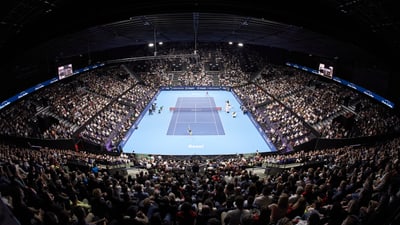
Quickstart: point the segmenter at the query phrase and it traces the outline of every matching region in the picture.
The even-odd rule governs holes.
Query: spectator
[[[286,193],[282,193],[279,197],[278,201],[277,203],[273,203],[269,205],[269,209],[271,210],[270,222],[275,223],[279,221],[282,218],[286,216],[289,205],[288,204],[288,196]]]
[[[222,214],[221,217],[221,221],[223,221],[223,225],[238,225],[243,223],[242,219],[247,217],[250,216],[251,216],[251,214],[250,210],[246,209],[244,209],[244,200],[243,196],[239,195],[235,197],[235,202],[236,208],[228,211],[228,212]]]
[[[181,205],[179,210],[176,215],[176,225],[195,225],[196,223],[197,213],[192,209],[192,205],[188,202],[183,202]]]

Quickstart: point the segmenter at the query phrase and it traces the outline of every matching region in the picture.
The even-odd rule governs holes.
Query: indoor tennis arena
[[[230,1],[110,1],[106,2],[54,0],[20,1],[2,1],[0,9],[0,217],[0,225],[291,225],[400,225],[400,127],[398,75],[399,43],[399,21],[395,0],[375,1],[332,0],[327,2],[307,1],[248,2]]]

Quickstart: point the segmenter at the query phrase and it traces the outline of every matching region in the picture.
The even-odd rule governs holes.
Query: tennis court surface
[[[176,102],[175,107],[169,107],[173,114],[168,128],[167,135],[225,135],[224,131],[219,114],[221,107],[217,107],[213,97],[179,97]]]
[[[241,105],[234,93],[223,88],[215,90],[208,89],[200,90],[183,90],[182,89],[177,90],[173,89],[160,90],[154,97],[121,142],[120,147],[124,152],[132,152],[139,154],[182,155],[219,155],[243,153],[267,152],[276,151],[273,145],[262,132],[262,129],[256,126],[250,114],[241,112]],[[189,128],[192,132],[192,135],[188,132]],[[154,104],[155,108],[151,110]]]

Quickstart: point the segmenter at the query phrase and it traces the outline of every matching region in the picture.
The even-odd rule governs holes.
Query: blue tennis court
[[[225,133],[218,112],[221,108],[216,106],[215,102],[213,97],[209,97],[178,97],[175,107],[170,107],[170,109],[173,113],[168,130],[167,135],[224,135]]]
[[[266,152],[277,151],[273,145],[263,133],[261,128],[255,126],[253,118],[248,114],[241,111],[241,104],[232,92],[224,89],[218,90],[172,90],[168,89],[159,91],[147,108],[140,116],[138,120],[135,124],[129,131],[120,145],[122,152],[142,154],[167,155],[218,155],[241,154],[249,154],[254,153],[258,150],[260,152]]]

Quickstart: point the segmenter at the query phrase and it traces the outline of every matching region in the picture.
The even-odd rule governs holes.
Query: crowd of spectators
[[[243,108],[251,114],[279,151],[274,153],[248,156],[236,155],[212,158],[180,159],[173,156],[152,156],[139,158],[133,154],[107,155],[65,149],[45,148],[34,149],[4,143],[0,143],[0,222],[10,212],[9,223],[25,225],[68,225],[93,224],[116,225],[225,225],[242,224],[255,225],[292,224],[325,225],[379,224],[386,225],[399,223],[400,190],[399,167],[400,139],[396,138],[369,145],[338,147],[339,148],[290,151],[295,147],[318,137],[327,138],[348,138],[388,134],[399,129],[400,118],[386,107],[363,95],[326,79],[289,67],[267,63],[259,54],[217,46],[207,46],[199,49],[196,55],[183,56],[194,50],[173,48],[161,54],[175,56],[106,66],[71,77],[39,90],[0,110],[0,135],[5,136],[27,137],[56,140],[69,139],[75,136],[97,144],[116,146],[150,102],[161,86],[228,86],[240,98]],[[332,118],[348,113],[351,106],[357,106],[350,113],[355,117],[353,127],[347,128]],[[262,175],[253,173],[250,167],[263,167],[267,165],[296,165],[272,172],[266,170]],[[114,166],[141,169],[139,173],[126,175],[112,170]],[[343,100],[352,95],[353,101],[349,103]]]
[[[349,138],[387,134],[399,129],[400,118],[388,108],[379,103],[348,88],[327,79],[285,66],[267,63],[264,57],[256,51],[210,45],[201,47],[195,55],[189,54],[193,49],[172,48],[163,53],[168,57],[130,62],[123,64],[113,64],[77,75],[41,89],[0,111],[0,135],[58,140],[78,137],[102,146],[108,145],[115,146],[123,139],[124,135],[143,111],[161,86],[229,86],[241,100],[243,105],[260,124],[265,133],[269,137],[279,150],[290,150],[317,137],[328,138]],[[350,112],[355,117],[352,127],[346,127],[334,118]],[[356,97],[357,101],[351,104],[358,107],[354,110],[349,112],[350,106],[343,101],[348,96]],[[217,68],[211,69],[210,64]]]
[[[257,154],[250,156],[235,155],[212,159],[186,159],[172,158],[166,159],[161,156],[137,158],[128,155],[110,156],[64,150],[43,148],[34,150],[7,144],[0,144],[0,183],[1,203],[5,205],[3,214],[10,212],[15,224],[28,225],[126,224],[205,225],[258,224],[266,225],[285,224],[347,225],[352,224],[396,224],[396,213],[399,213],[400,193],[399,154],[400,138],[396,138],[367,146],[351,146],[329,149],[293,152],[286,154]],[[253,173],[249,166],[267,163],[312,162],[309,166],[293,167],[272,173],[260,174]],[[124,175],[101,166],[103,164],[123,164],[134,165],[144,169],[135,174]],[[75,161],[82,162],[86,167],[73,167]]]

